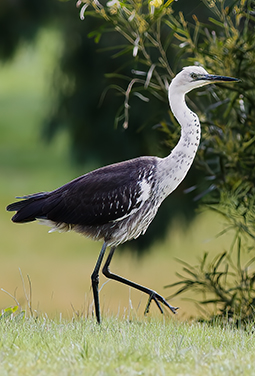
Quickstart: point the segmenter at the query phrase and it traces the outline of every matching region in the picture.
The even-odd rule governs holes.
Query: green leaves
[[[242,262],[243,258],[247,259],[248,251],[254,250],[255,230],[255,210],[254,206],[255,188],[255,150],[254,146],[255,138],[255,36],[254,32],[255,16],[250,1],[234,1],[228,6],[221,0],[204,1],[207,18],[203,15],[203,24],[195,10],[191,21],[187,22],[182,12],[176,13],[171,8],[172,0],[168,0],[164,5],[161,0],[143,1],[134,0],[110,1],[104,6],[97,1],[83,0],[89,7],[89,15],[102,18],[106,27],[89,34],[98,42],[101,36],[110,27],[123,36],[123,45],[118,48],[115,58],[126,55],[133,66],[132,75],[123,75],[121,66],[115,74],[107,75],[109,79],[117,78],[123,81],[124,89],[119,82],[115,86],[117,93],[123,95],[123,103],[116,117],[115,126],[120,120],[126,129],[129,124],[130,99],[133,94],[146,103],[150,95],[162,100],[166,98],[168,85],[174,75],[173,71],[177,71],[186,65],[201,64],[211,73],[227,75],[241,79],[238,83],[205,88],[189,95],[189,105],[199,114],[202,125],[202,141],[196,160],[196,167],[203,172],[203,187],[199,183],[197,196],[203,206],[222,215],[226,223],[223,233],[232,230],[234,234],[232,242],[227,250],[216,250],[217,257],[210,261],[208,254],[204,255],[196,267],[183,263],[184,276],[179,276],[181,280],[170,287],[179,287],[175,295],[191,290],[197,290],[210,296],[200,301],[202,305],[215,304],[217,313],[239,315],[244,319],[252,315],[255,298],[253,258],[253,254],[248,261]],[[179,135],[173,128],[180,129],[173,116],[165,113],[158,121],[168,143],[171,147],[177,142]]]
[[[180,281],[167,286],[168,288],[179,287],[179,289],[172,295],[168,298],[178,295],[187,291],[192,291],[199,295],[198,305],[209,306],[205,314],[208,320],[210,316],[210,311],[209,307],[212,306],[215,308],[211,311],[213,317],[220,314],[224,318],[231,318],[232,322],[240,321],[245,323],[250,319],[254,319],[255,274],[251,267],[255,260],[255,256],[243,265],[241,261],[241,255],[244,251],[244,247],[239,236],[236,243],[236,260],[226,251],[218,255],[211,261],[209,261],[208,253],[205,253],[198,265],[194,267],[179,260],[184,266],[183,269],[184,275],[179,275]]]

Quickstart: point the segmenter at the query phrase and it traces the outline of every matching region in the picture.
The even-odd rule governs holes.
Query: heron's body
[[[25,200],[13,204],[13,209],[18,205],[18,211],[13,218],[13,222],[26,222],[38,219],[43,223],[52,226],[52,230],[65,231],[73,230],[97,240],[104,240],[108,246],[116,246],[138,236],[144,232],[155,215],[159,204],[157,195],[158,189],[155,183],[155,173],[157,169],[158,158],[143,157],[111,165],[95,170],[80,177],[53,191],[28,196]],[[151,213],[149,202],[153,196],[155,210]]]
[[[159,207],[163,201],[180,183],[186,175],[194,159],[200,141],[200,124],[197,115],[188,108],[185,102],[185,93],[197,87],[216,81],[233,81],[234,79],[226,77],[210,76],[202,67],[187,67],[175,77],[169,88],[169,102],[174,115],[181,125],[181,137],[178,143],[171,153],[166,158],[150,157],[142,157],[111,165],[95,170],[80,177],[51,192],[45,192],[23,197],[23,200],[9,205],[6,210],[17,211],[12,220],[21,223],[33,221],[37,219],[52,226],[52,230],[66,231],[73,230],[97,240],[104,240],[104,244],[92,277],[92,283],[94,294],[97,318],[100,323],[100,315],[97,286],[98,282],[98,273],[107,245],[112,247],[103,271],[105,275],[143,291],[150,295],[147,311],[152,298],[160,308],[159,301],[166,305],[175,313],[175,308],[171,306],[159,295],[153,291],[110,273],[109,266],[115,247],[144,233],[155,216]]]

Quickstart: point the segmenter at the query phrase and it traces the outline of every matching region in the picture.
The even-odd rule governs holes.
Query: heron
[[[168,89],[168,96],[170,108],[181,127],[181,135],[177,144],[167,157],[161,158],[154,156],[143,156],[129,160],[105,166],[87,173],[50,192],[42,192],[21,197],[16,197],[20,200],[7,206],[7,211],[17,211],[11,220],[16,223],[25,223],[37,220],[44,224],[51,226],[51,231],[68,231],[73,230],[95,240],[102,240],[103,244],[91,276],[91,280],[97,323],[101,322],[99,298],[99,273],[106,250],[109,246],[109,252],[101,272],[109,279],[112,279],[138,290],[148,295],[148,302],[145,308],[145,313],[148,313],[151,302],[154,301],[162,314],[166,306],[172,313],[176,313],[178,308],[169,304],[164,297],[153,290],[114,273],[110,271],[110,264],[117,246],[129,240],[134,239],[145,233],[165,198],[171,194],[185,177],[192,164],[198,148],[200,140],[201,128],[198,116],[188,108],[185,99],[185,95],[192,90],[211,83],[239,81],[235,78],[209,74],[202,66],[189,66],[182,69],[173,79]]]

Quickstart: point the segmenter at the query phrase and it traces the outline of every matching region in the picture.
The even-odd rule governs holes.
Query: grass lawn
[[[255,346],[254,335],[241,330],[237,330],[226,327],[214,326],[209,326],[205,324],[180,322],[172,320],[120,320],[107,317],[99,327],[94,320],[81,319],[72,321],[59,321],[40,318],[39,320],[28,319],[19,321],[0,321],[0,376],[6,376],[27,375],[31,376],[72,375],[125,375],[129,376],[136,375],[156,376],[175,375],[209,376],[224,375],[254,375],[255,361]]]

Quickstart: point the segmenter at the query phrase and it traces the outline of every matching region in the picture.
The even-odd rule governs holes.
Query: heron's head
[[[219,82],[225,82],[238,81],[238,79],[230,77],[213,75],[209,74],[203,67],[199,66],[187,66],[189,67],[184,67],[182,71],[178,73],[172,81],[170,86],[174,87],[175,91],[186,93],[196,88],[209,84]]]

